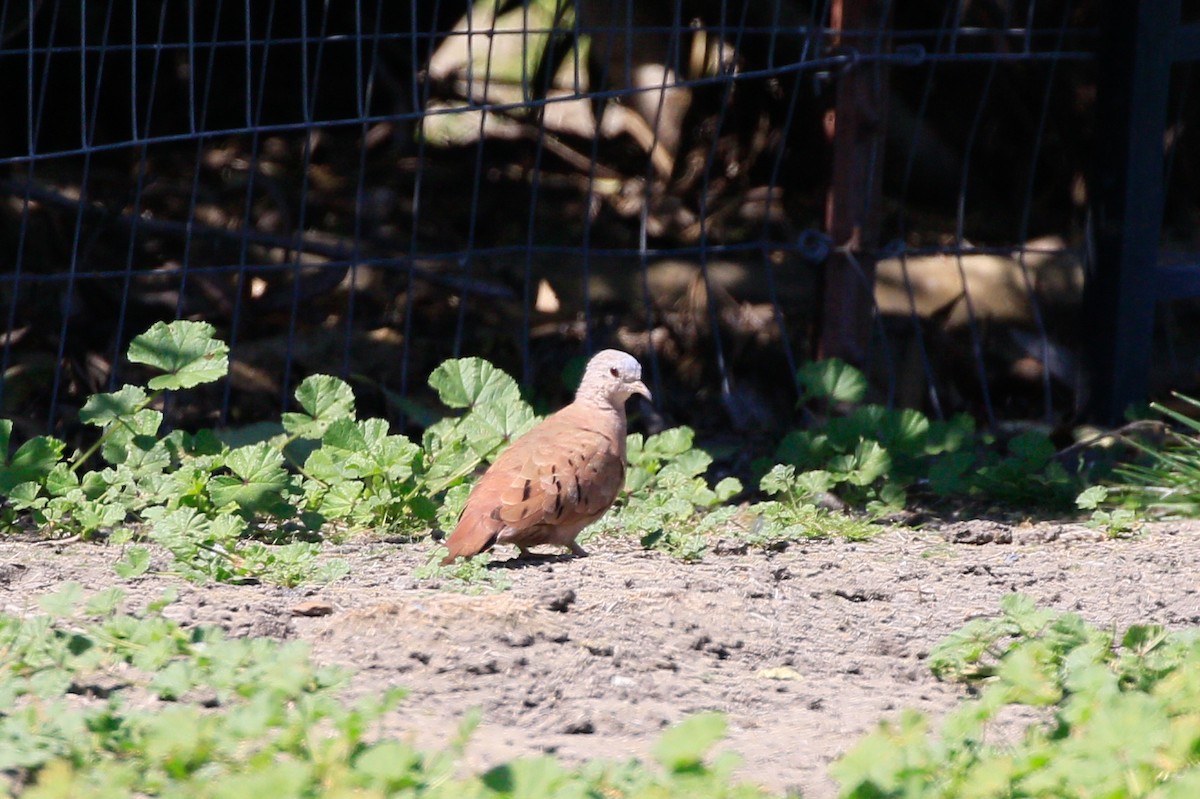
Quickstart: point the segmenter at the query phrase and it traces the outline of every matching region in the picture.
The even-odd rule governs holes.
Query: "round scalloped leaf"
[[[147,332],[136,337],[130,343],[128,357],[130,361],[155,367],[167,373],[153,378],[147,382],[148,387],[155,390],[165,389],[169,390],[187,388],[214,381],[224,376],[228,370],[228,345],[214,338],[214,328],[208,323],[180,320],[169,323],[157,322]]]
[[[465,408],[483,404],[500,403],[505,405],[521,400],[519,390],[513,378],[484,359],[472,357],[447,360],[435,369],[429,379],[430,386],[436,390],[442,402],[451,408]]]
[[[291,412],[282,414],[283,428],[291,435],[311,439],[319,439],[333,422],[343,419],[353,419],[355,415],[355,400],[350,386],[335,376],[317,374],[307,378],[296,388],[295,397],[304,413]]]
[[[838,359],[827,360],[807,363],[798,370],[797,378],[804,390],[804,400],[827,399],[834,402],[859,403],[866,394],[867,382],[862,372],[849,364]]]

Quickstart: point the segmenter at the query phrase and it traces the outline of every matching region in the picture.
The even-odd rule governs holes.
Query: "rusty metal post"
[[[825,265],[822,309],[817,350],[818,358],[838,357],[860,367],[865,365],[871,332],[875,271],[874,251],[877,245],[880,190],[888,94],[886,66],[878,62],[866,61],[848,66],[838,81],[835,108],[826,121],[833,148],[833,169],[826,207],[826,227],[834,248]],[[885,46],[890,5],[889,0],[833,0],[830,23],[835,30],[879,31],[878,36],[846,39],[837,33],[833,45],[844,50],[854,49],[863,54],[878,52]]]

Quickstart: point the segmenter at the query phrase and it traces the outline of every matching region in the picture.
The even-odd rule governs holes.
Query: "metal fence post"
[[[839,357],[861,367],[865,364],[873,317],[875,269],[874,250],[877,243],[884,138],[888,99],[886,66],[870,61],[850,66],[838,81],[836,106],[832,120],[833,169],[826,207],[826,227],[835,249],[826,262],[819,338],[817,350],[819,358]],[[878,37],[851,40],[858,51],[876,52],[883,49],[891,3],[886,0],[833,0],[831,26],[837,30],[878,31]],[[845,48],[848,44],[839,36],[835,43]]]
[[[1148,380],[1157,287],[1156,275],[1164,196],[1164,140],[1174,36],[1180,20],[1180,0],[1106,0],[1103,6],[1104,28],[1098,66],[1096,160],[1091,192],[1095,260],[1085,291],[1083,334],[1090,347],[1090,415],[1099,422],[1117,423],[1129,405],[1144,399]]]

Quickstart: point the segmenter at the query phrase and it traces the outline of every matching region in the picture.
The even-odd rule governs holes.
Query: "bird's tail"
[[[460,519],[456,527],[445,543],[449,551],[441,562],[442,566],[448,565],[458,558],[469,558],[492,548],[496,542],[499,534],[499,528],[493,520],[465,514]]]

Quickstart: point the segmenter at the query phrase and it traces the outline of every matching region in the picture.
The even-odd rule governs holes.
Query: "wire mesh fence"
[[[231,345],[233,372],[215,393],[175,397],[169,409],[175,423],[244,424],[278,415],[301,378],[322,371],[351,379],[365,411],[419,424],[433,412],[423,379],[444,357],[480,354],[517,373],[547,405],[560,401],[584,355],[603,346],[618,346],[642,358],[658,402],[650,417],[745,435],[794,423],[796,366],[815,355],[841,355],[867,368],[879,399],[945,414],[966,410],[990,425],[1011,417],[1059,422],[1075,416],[1084,396],[1081,356],[1091,324],[1079,311],[1089,253],[1099,11],[1094,1],[790,0],[574,0],[330,3],[12,0],[0,4],[0,265],[0,314],[4,315],[0,411],[25,432],[74,436],[74,414],[88,394],[120,386],[132,368],[121,360],[129,339],[160,318],[206,319]],[[1186,63],[1171,82],[1164,240],[1185,252],[1197,251],[1196,100]],[[1187,386],[1200,364],[1192,311],[1180,305],[1161,320],[1156,383]]]

